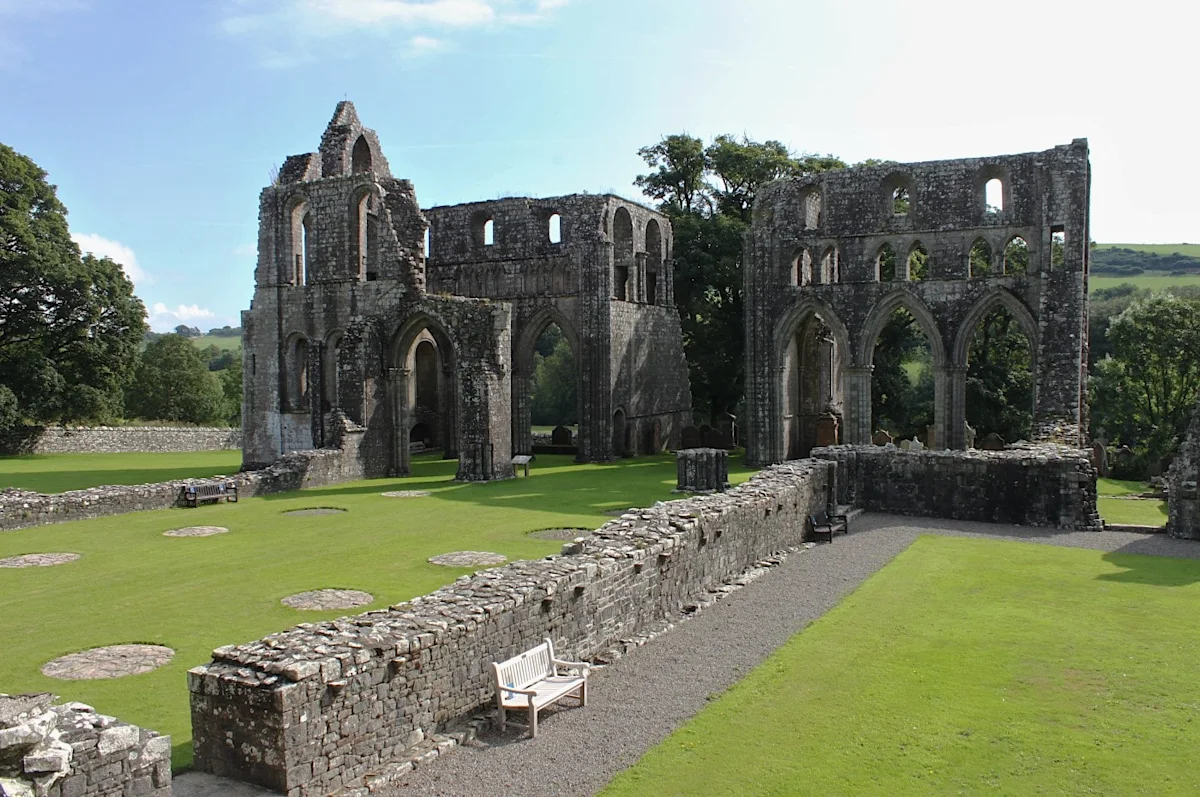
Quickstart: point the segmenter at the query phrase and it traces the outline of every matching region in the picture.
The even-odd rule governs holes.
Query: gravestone
[[[938,448],[938,442],[936,429],[936,425],[929,425],[927,428],[926,447],[932,450]]]
[[[1097,440],[1092,443],[1092,461],[1099,477],[1104,478],[1108,477],[1109,473],[1107,451],[1104,445],[1101,441]]]
[[[682,429],[680,437],[680,449],[689,449],[700,448],[702,444],[700,430],[693,426],[687,426]]]
[[[880,430],[875,433],[872,439],[873,444],[880,446],[885,446],[893,443],[893,439],[891,435],[885,431]]]
[[[552,430],[551,437],[551,444],[555,446],[568,446],[572,445],[573,437],[571,430],[565,426],[559,425]]]
[[[977,435],[976,430],[968,424],[965,427],[964,434],[965,446],[968,450],[974,448]]]
[[[993,451],[1000,451],[1005,449],[1005,441],[997,433],[992,432],[985,437],[980,446],[980,450]]]
[[[898,447],[902,450],[907,451],[911,449],[911,441],[906,439],[902,439]]]
[[[738,444],[738,426],[736,422],[737,416],[727,412],[724,412],[717,415],[716,420],[716,427],[721,434],[722,439],[725,443],[724,448],[735,448]]]
[[[703,493],[725,491],[728,487],[728,452],[722,449],[710,448],[694,448],[677,451],[677,485],[676,492],[699,492]]]
[[[822,447],[838,445],[839,441],[839,429],[840,423],[837,415],[830,413],[821,416],[818,420],[816,428],[816,436],[815,447]]]
[[[925,447],[918,438],[915,437],[910,441],[909,450],[914,451],[921,451],[925,449]]]

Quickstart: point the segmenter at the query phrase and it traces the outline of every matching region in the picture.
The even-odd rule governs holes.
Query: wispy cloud
[[[152,304],[148,317],[148,324],[154,331],[163,332],[171,331],[177,326],[181,324],[192,326],[195,322],[205,320],[212,321],[216,316],[210,309],[202,307],[196,304],[188,305],[181,304],[172,309],[162,302]]]
[[[107,257],[122,266],[128,278],[139,288],[155,282],[154,278],[141,267],[133,250],[120,242],[108,239],[96,234],[88,234],[72,233],[72,238],[79,247],[82,252],[92,254],[99,258]]]
[[[256,243],[250,243],[235,247],[232,251],[232,255],[239,257],[249,257],[257,254],[258,249]]]
[[[221,23],[222,30],[231,37],[251,40],[262,48],[259,55],[264,66],[283,68],[312,59],[321,42],[339,39],[344,36],[367,33],[386,36],[402,36],[397,45],[409,54],[424,54],[446,49],[447,42],[442,36],[443,32],[488,29],[540,21],[570,0],[230,0]]]

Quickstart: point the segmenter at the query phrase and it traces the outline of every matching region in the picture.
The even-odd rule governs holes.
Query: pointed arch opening
[[[935,424],[935,388],[933,347],[926,332],[909,309],[902,305],[893,309],[875,338],[872,354],[871,390],[872,432],[885,432],[898,442],[902,439],[916,439],[928,448],[934,444],[928,429]]]
[[[834,246],[829,246],[823,252],[820,264],[820,270],[818,282],[821,284],[834,284],[840,281],[840,271],[838,250]]]
[[[659,284],[659,276],[663,262],[663,238],[659,223],[654,218],[647,221],[645,240],[646,263],[645,270],[645,299],[648,304],[658,304]]]
[[[309,409],[309,381],[308,377],[309,355],[308,339],[304,335],[297,333],[290,337],[287,352],[285,366],[286,371],[284,403],[285,408],[290,411],[301,411]]]
[[[896,255],[892,246],[888,243],[884,243],[880,247],[877,253],[876,260],[876,279],[880,282],[890,282],[895,280],[897,275],[896,262]]]
[[[392,362],[398,376],[395,382],[393,416],[395,420],[394,460],[398,474],[410,473],[411,454],[438,450],[444,458],[457,457],[457,414],[458,388],[454,347],[444,328],[431,317],[421,313],[409,318],[392,339]]]
[[[985,211],[988,213],[999,213],[1004,211],[1004,186],[1002,181],[998,177],[994,177],[986,181],[984,188],[984,199]]]
[[[310,233],[310,217],[307,202],[299,199],[293,206],[290,213],[291,247],[291,255],[288,272],[284,278],[285,282],[295,285],[306,285],[308,274],[308,267],[312,237]]]
[[[613,286],[613,297],[620,300],[626,300],[630,294],[629,283],[635,260],[634,251],[633,226],[631,216],[626,208],[620,207],[613,214],[614,269],[612,282]]]
[[[1014,276],[1023,276],[1028,274],[1030,257],[1028,244],[1022,237],[1016,236],[1009,241],[1003,252],[1003,270],[1005,275]]]
[[[780,459],[795,459],[807,456],[813,447],[840,443],[844,434],[843,411],[844,382],[843,373],[847,357],[844,332],[832,317],[827,320],[823,313],[811,310],[801,313],[782,338],[779,392],[783,416],[780,420]]]
[[[807,247],[803,247],[793,256],[791,273],[792,279],[792,284],[800,286],[805,286],[810,285],[813,281],[813,263],[811,251]]]
[[[923,281],[929,277],[929,253],[919,241],[912,243],[906,260],[907,276],[909,281]]]
[[[993,276],[993,257],[992,248],[984,238],[977,238],[973,243],[968,254],[968,273],[970,278],[983,278]]]
[[[978,447],[988,435],[995,434],[1005,443],[1031,439],[1035,400],[1034,377],[1034,347],[1025,325],[1003,301],[993,301],[971,327],[966,352],[965,416],[968,427],[966,441]]]
[[[340,386],[339,359],[344,337],[343,332],[335,331],[327,336],[325,345],[322,354],[323,358],[322,369],[322,412],[328,412],[340,405]]]
[[[537,314],[514,339],[512,393],[512,437],[515,454],[534,454],[534,439],[547,441],[556,453],[575,453],[578,449],[578,435],[581,416],[581,375],[577,352],[578,343],[575,333],[566,320],[555,309],[547,308]]]
[[[803,202],[804,218],[804,229],[808,230],[817,229],[821,225],[822,205],[822,198],[819,189],[813,188],[808,191],[804,196]]]
[[[372,170],[372,156],[370,146],[365,135],[360,135],[356,141],[352,151],[352,173],[370,173]]]

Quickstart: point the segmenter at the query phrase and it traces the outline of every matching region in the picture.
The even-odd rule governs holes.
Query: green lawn
[[[1101,517],[1109,523],[1125,525],[1160,526],[1165,525],[1167,521],[1167,505],[1165,501],[1149,499],[1131,499],[1119,497],[1140,494],[1148,491],[1151,487],[1144,482],[1101,478],[1097,479],[1098,507]]]
[[[185,670],[207,662],[214,647],[253,640],[301,622],[333,618],[352,611],[303,612],[280,605],[280,598],[302,591],[327,587],[361,589],[375,595],[375,610],[433,590],[470,571],[428,565],[427,557],[456,550],[496,551],[514,559],[539,557],[560,551],[561,543],[527,537],[529,531],[553,527],[595,528],[611,518],[603,512],[671,499],[676,475],[674,456],[664,455],[601,465],[575,465],[569,456],[538,456],[528,478],[484,484],[453,484],[456,463],[431,456],[415,458],[414,477],[361,482],[192,509],[161,510],[0,533],[0,557],[39,552],[75,552],[83,555],[77,562],[48,568],[0,569],[0,693],[51,691],[68,700],[81,700],[121,719],[173,735],[175,767],[187,766],[192,761]],[[52,658],[91,647],[132,642],[161,643],[178,651],[171,664],[153,673],[105,681],[58,681],[40,675],[39,668]],[[166,538],[161,532],[186,525],[221,525],[232,532],[207,538]],[[283,516],[284,511],[308,507],[338,507],[349,511],[337,516]],[[432,490],[430,498],[386,499],[381,490]],[[731,462],[731,482],[744,481],[752,471]]]
[[[236,450],[174,453],[57,454],[0,457],[0,488],[13,487],[45,493],[55,493],[110,484],[139,484],[236,473],[241,466],[242,452]]]
[[[242,340],[240,335],[230,336],[221,336],[206,335],[193,339],[194,345],[199,349],[203,349],[210,346],[214,346],[223,351],[227,350],[236,352],[240,352],[242,347]]]
[[[1200,595],[1200,561],[1083,551],[1036,544],[928,536],[922,538],[828,614],[789,641],[759,667],[613,781],[603,795],[909,795],[1042,794],[1163,795],[1200,793],[1200,722],[1194,721],[1200,700],[1200,639],[1193,626]]]

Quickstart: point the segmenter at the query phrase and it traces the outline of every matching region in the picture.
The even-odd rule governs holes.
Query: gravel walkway
[[[923,533],[1007,539],[1129,553],[1200,558],[1200,544],[1157,535],[1114,532],[1073,532],[881,515],[864,515],[851,522],[852,533],[789,557],[781,566],[592,676],[587,708],[543,712],[537,739],[526,739],[518,729],[501,736],[488,728],[477,741],[415,770],[388,797],[473,795],[591,795],[706,705],[707,698],[731,686],[788,639],[832,607]]]

